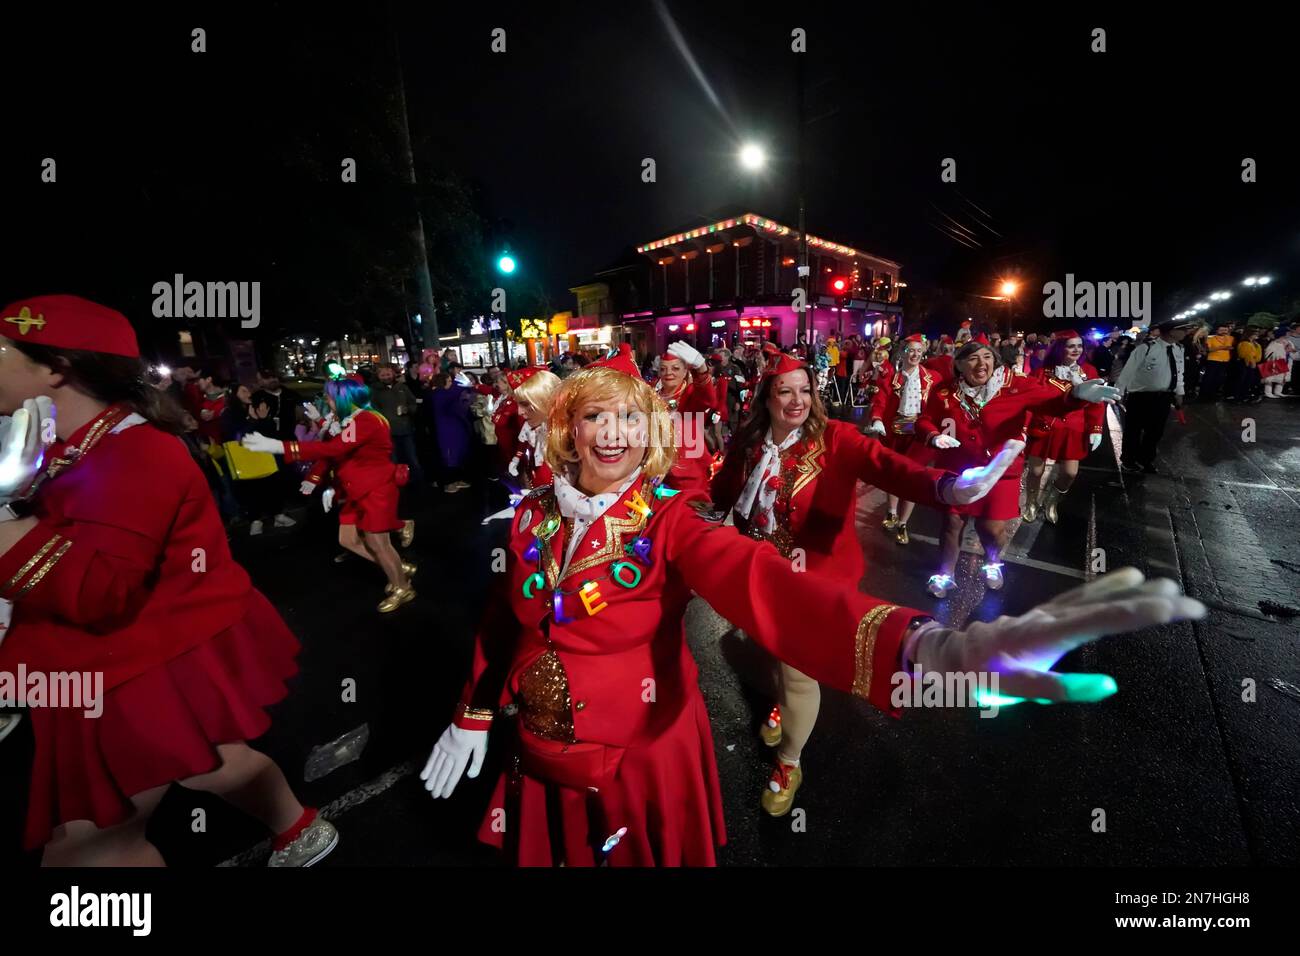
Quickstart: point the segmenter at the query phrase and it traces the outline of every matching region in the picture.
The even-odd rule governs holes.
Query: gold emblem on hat
[[[4,321],[17,325],[21,335],[27,335],[31,328],[43,329],[46,324],[46,320],[43,315],[33,316],[29,307],[24,306],[16,317],[10,316],[5,317]]]

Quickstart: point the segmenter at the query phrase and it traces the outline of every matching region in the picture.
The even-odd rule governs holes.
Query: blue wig
[[[369,386],[354,379],[344,378],[328,381],[325,385],[326,392],[334,401],[338,418],[342,420],[361,410],[369,409],[371,396]]]

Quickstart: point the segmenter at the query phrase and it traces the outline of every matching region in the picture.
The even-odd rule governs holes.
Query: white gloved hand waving
[[[1122,394],[1120,389],[1109,385],[1102,379],[1092,379],[1080,383],[1073,386],[1071,393],[1077,399],[1093,403],[1105,403],[1109,404],[1119,401]]]
[[[679,359],[690,368],[699,368],[703,366],[705,361],[703,355],[688,343],[682,341],[678,341],[671,344],[667,350],[669,354]]]
[[[28,488],[39,472],[44,458],[44,449],[54,438],[54,405],[46,395],[24,401],[9,419],[0,420],[0,503],[16,497]]]
[[[241,442],[244,448],[254,452],[266,452],[274,454],[284,454],[284,443],[280,440],[264,436],[259,433],[254,432],[245,435]]]
[[[904,669],[916,666],[923,671],[966,673],[997,673],[998,706],[1030,699],[1042,702],[1094,702],[1114,694],[1117,688],[1114,679],[1104,674],[1055,672],[1050,670],[1065,654],[1104,635],[1124,633],[1174,621],[1204,618],[1208,610],[1200,601],[1182,595],[1176,583],[1166,578],[1147,581],[1136,568],[1123,568],[1067,592],[1021,616],[971,624],[961,632],[934,622],[924,624],[908,638],[904,651]]]
[[[420,776],[431,796],[435,798],[450,797],[468,766],[468,777],[477,778],[486,753],[488,732],[466,730],[453,725],[448,726],[435,745]]]
[[[950,449],[960,447],[960,441],[950,436],[942,434],[936,434],[931,440],[930,444],[935,448],[944,449]]]
[[[872,421],[868,429],[867,428],[868,433],[883,437],[886,433],[885,427],[882,421],[878,419]]]
[[[944,491],[945,504],[964,505],[982,499],[994,486],[1025,448],[1025,442],[1018,440],[1009,440],[992,460],[983,467],[965,469]]]

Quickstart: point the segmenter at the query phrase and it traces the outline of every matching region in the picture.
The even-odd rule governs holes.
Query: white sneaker
[[[296,521],[285,514],[279,514],[274,517],[273,525],[278,528],[288,528],[296,525]]]
[[[268,867],[307,867],[316,864],[331,852],[339,843],[339,836],[335,827],[328,821],[318,817],[292,842],[284,849],[274,852],[268,862]]]
[[[927,591],[934,597],[941,600],[950,595],[957,587],[955,580],[951,576],[944,574],[935,574],[930,577],[927,583]]]
[[[981,569],[988,589],[993,590],[999,590],[1003,587],[1004,581],[1001,563],[995,563],[982,565]]]
[[[250,536],[256,536],[262,534],[263,530],[263,522],[260,520],[255,520],[250,525]]]

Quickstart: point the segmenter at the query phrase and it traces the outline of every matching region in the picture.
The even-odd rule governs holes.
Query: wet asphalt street
[[[1018,527],[1007,559],[1005,590],[985,593],[974,554],[962,558],[959,593],[939,604],[923,591],[937,558],[938,516],[919,507],[911,522],[912,544],[902,548],[880,530],[884,495],[864,489],[855,516],[869,567],[864,589],[953,623],[1019,613],[1084,580],[1097,561],[1173,577],[1213,608],[1209,619],[1101,641],[1065,658],[1060,669],[1109,672],[1120,692],[1097,706],[1007,707],[993,720],[972,711],[913,710],[897,721],[844,694],[825,690],[819,724],[803,756],[802,818],[768,819],[758,806],[772,758],[755,731],[771,705],[767,659],[699,600],[688,610],[687,629],[712,718],[730,841],[719,853],[722,865],[919,864],[1295,864],[1300,861],[1300,617],[1300,449],[1300,398],[1254,406],[1192,405],[1185,424],[1170,422],[1156,476],[1122,477],[1115,465],[1119,429],[1112,415],[1112,440],[1090,458],[1062,508],[1061,523]],[[328,865],[495,865],[495,856],[473,838],[497,769],[491,747],[485,771],[448,801],[429,800],[415,776],[446,721],[470,659],[473,626],[484,599],[491,551],[507,532],[504,520],[483,527],[481,518],[505,505],[501,487],[485,482],[453,497],[431,492],[420,507],[418,536],[408,557],[419,562],[418,600],[390,617],[375,613],[383,579],[355,558],[337,565],[334,518],[311,510],[297,529],[236,541],[236,554],[302,640],[301,672],[259,746],[276,758],[306,801],[328,808],[343,836]],[[173,787],[150,832],[172,865],[261,862],[261,827],[202,795]],[[11,847],[20,824],[22,777],[31,745],[26,722],[0,746],[0,824]],[[313,748],[365,726],[370,737],[358,758],[307,784],[303,772]],[[208,809],[208,832],[195,834],[187,824],[195,807]],[[356,701],[344,700],[347,681],[355,681]]]

